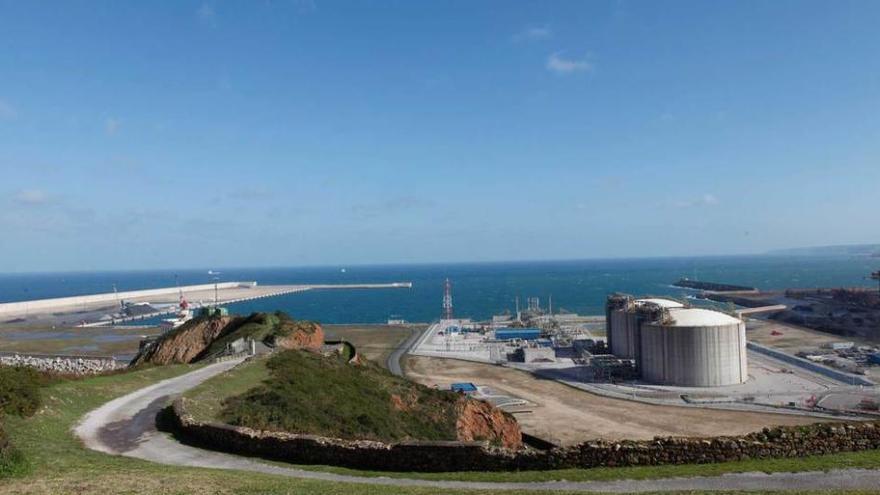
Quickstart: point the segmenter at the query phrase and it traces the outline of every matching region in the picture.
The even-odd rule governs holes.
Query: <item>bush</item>
[[[27,463],[22,453],[10,444],[2,424],[0,424],[0,479],[23,474],[27,471]]]
[[[7,414],[25,417],[33,415],[38,409],[40,405],[40,388],[50,382],[52,378],[34,369],[23,367],[14,367],[0,366],[0,414]]]
[[[12,415],[25,417],[33,415],[40,408],[40,388],[56,379],[51,375],[45,374],[30,368],[0,366],[0,419],[5,415]],[[27,469],[27,463],[22,453],[11,445],[1,422],[0,424],[0,479],[25,473]]]

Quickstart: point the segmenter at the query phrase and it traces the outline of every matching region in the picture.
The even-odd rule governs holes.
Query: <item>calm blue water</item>
[[[223,269],[221,280],[256,280],[262,285],[306,283],[345,283],[411,281],[413,289],[344,291],[315,291],[231,305],[233,312],[284,310],[298,318],[317,320],[327,323],[382,323],[394,314],[411,321],[430,321],[439,317],[443,280],[448,276],[454,283],[453,295],[456,315],[484,319],[508,309],[513,310],[515,297],[539,296],[545,306],[549,294],[553,296],[554,308],[562,308],[582,314],[602,314],[605,295],[616,291],[636,294],[682,296],[689,292],[669,286],[680,277],[755,286],[765,289],[799,287],[874,286],[866,276],[880,265],[880,260],[864,258],[839,258],[740,256],[722,257],[493,263],[432,265],[354,266],[341,273],[340,267],[249,269]],[[172,271],[151,271],[0,275],[0,302],[112,291],[113,283],[121,290],[175,286],[176,276],[181,285],[211,283],[207,270],[176,270]]]

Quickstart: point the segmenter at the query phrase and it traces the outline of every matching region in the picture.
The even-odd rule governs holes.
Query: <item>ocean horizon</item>
[[[727,256],[586,259],[578,260],[473,262],[241,268],[212,267],[222,281],[256,281],[261,285],[326,283],[413,282],[413,289],[361,290],[318,290],[228,305],[236,313],[283,310],[298,318],[331,323],[382,323],[393,316],[422,323],[439,318],[444,279],[449,278],[453,284],[453,302],[457,316],[484,319],[514,308],[516,298],[539,297],[544,307],[552,295],[554,309],[585,314],[602,314],[605,297],[612,292],[679,297],[693,295],[692,291],[671,286],[679,277],[752,286],[762,289],[857,286],[875,286],[868,276],[880,261],[868,257],[822,256],[737,255]],[[0,302],[7,302],[108,292],[142,289],[211,283],[215,275],[208,275],[209,268],[20,273],[0,274]]]

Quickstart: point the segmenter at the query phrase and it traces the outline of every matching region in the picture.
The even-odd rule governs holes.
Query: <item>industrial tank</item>
[[[640,330],[641,347],[640,352],[641,361],[640,372],[643,380],[659,384],[700,387],[724,386],[743,383],[748,379],[747,371],[745,325],[740,319],[712,310],[692,308],[668,308],[660,319],[642,324]]]
[[[669,299],[654,298],[646,299],[634,299],[629,296],[617,294],[609,296],[606,307],[606,338],[611,353],[618,357],[628,359],[634,359],[638,368],[640,364],[640,328],[644,321],[651,321],[659,317],[664,308],[682,308],[682,304]]]

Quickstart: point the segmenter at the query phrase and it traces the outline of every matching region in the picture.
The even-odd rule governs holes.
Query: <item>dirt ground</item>
[[[816,422],[816,418],[754,412],[725,411],[686,407],[660,406],[598,396],[552,381],[539,379],[528,373],[492,365],[445,359],[409,356],[405,363],[406,373],[409,378],[429,386],[438,385],[444,389],[454,382],[470,382],[535,403],[532,412],[514,413],[524,432],[564,445],[569,445],[600,438],[609,440],[632,439],[650,439],[656,436],[709,436],[742,434],[758,430],[765,426],[806,424]]]
[[[845,337],[784,323],[768,320],[749,319],[747,323],[747,339],[763,345],[771,346],[791,354],[804,350],[815,350],[826,344],[833,342],[851,341],[860,344],[867,344],[867,342],[857,337]],[[775,331],[781,335],[771,335]]]
[[[747,339],[755,342],[782,350],[790,354],[796,354],[801,351],[813,351],[820,348],[825,344],[836,342],[853,342],[859,345],[877,346],[877,344],[855,336],[840,336],[794,325],[767,320],[750,319],[747,323]],[[880,381],[880,366],[873,366],[865,369],[867,377],[876,381]],[[774,330],[781,335],[773,335]]]
[[[360,355],[384,367],[386,359],[395,348],[409,336],[410,332],[423,330],[427,325],[394,326],[375,324],[349,324],[345,325],[321,325],[325,332],[325,340],[343,339],[351,342],[357,349]]]

